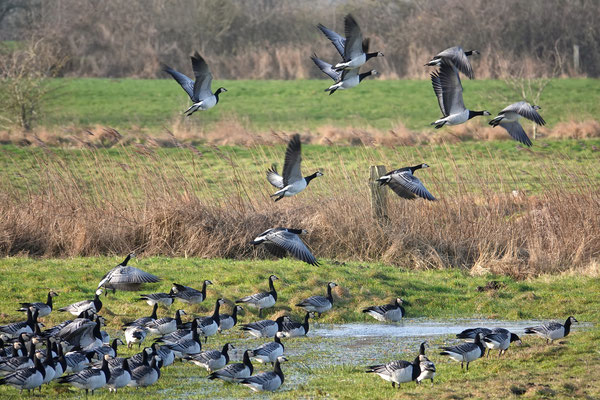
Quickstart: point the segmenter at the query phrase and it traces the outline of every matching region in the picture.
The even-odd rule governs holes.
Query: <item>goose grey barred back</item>
[[[221,87],[213,93],[211,87],[213,77],[206,62],[200,54],[196,51],[191,58],[195,81],[183,74],[165,65],[163,70],[171,75],[181,86],[189,96],[193,103],[184,113],[186,116],[190,116],[195,112],[199,110],[207,110],[215,106],[219,100],[219,94],[223,92],[227,92],[226,88]]]
[[[475,340],[476,336],[480,333],[484,336],[492,333],[492,330],[488,328],[480,327],[476,327],[478,328],[471,328],[464,330],[455,336],[459,339]]]
[[[239,299],[235,301],[236,304],[240,303],[249,305],[258,308],[259,312],[259,317],[263,316],[262,315],[262,310],[266,308],[270,308],[274,306],[277,300],[277,292],[272,281],[280,279],[274,275],[270,275],[268,281],[270,290],[267,292],[262,292],[250,295]]]
[[[285,357],[281,356],[275,360],[274,368],[272,372],[266,372],[262,373],[242,379],[238,382],[248,387],[254,391],[270,391],[272,392],[278,389],[284,382],[285,378],[282,370],[281,369],[281,363],[289,360]]]
[[[104,345],[93,350],[95,353],[97,358],[102,359],[105,355],[109,355],[112,359],[113,358],[117,357],[118,351],[118,346],[124,344],[120,338],[115,338],[110,345]]]
[[[218,324],[218,333],[233,328],[237,323],[238,316],[238,312],[243,311],[242,307],[237,305],[233,307],[232,315],[219,313]]]
[[[282,324],[286,316],[280,316],[275,321],[271,320],[261,320],[256,322],[245,324],[241,326],[240,330],[247,332],[253,336],[258,338],[265,337],[274,337],[282,328]]]
[[[204,280],[201,291],[187,286],[175,283],[174,282],[171,291],[173,297],[185,303],[190,304],[197,304],[203,302],[206,298],[206,291],[207,285],[212,285],[213,283],[209,280]]]
[[[288,252],[294,257],[311,265],[319,266],[318,262],[305,243],[301,240],[299,235],[308,233],[306,230],[289,228],[271,228],[257,236],[250,244],[257,246],[264,243],[266,249],[272,254],[277,257],[284,257]]]
[[[26,367],[16,370],[1,378],[0,379],[0,385],[9,385],[15,387],[21,391],[26,390],[30,393],[30,391],[40,387],[43,383],[45,375],[45,369],[38,357],[34,357],[34,366]]]
[[[183,339],[173,343],[166,344],[165,347],[169,349],[174,353],[175,357],[183,358],[188,355],[200,353],[202,349],[201,341],[197,330],[192,331],[192,339]]]
[[[362,312],[367,314],[379,321],[385,322],[388,321],[393,322],[397,322],[401,321],[405,314],[405,310],[402,305],[403,301],[401,298],[398,298],[392,303],[380,306],[374,306],[368,307],[362,310]]]
[[[0,361],[0,375],[6,375],[14,372],[20,369],[34,367],[36,358],[35,347],[34,343],[30,343],[28,347],[24,348],[27,352],[22,356],[11,357]]]
[[[221,298],[216,301],[213,313],[209,316],[197,318],[198,324],[198,330],[205,339],[205,343],[209,336],[213,336],[218,332],[220,309],[221,305],[225,304],[225,300]]]
[[[63,355],[67,364],[67,368],[65,373],[76,373],[81,371],[89,365],[95,353],[91,352],[72,351]]]
[[[420,356],[418,356],[411,362],[403,360],[394,361],[384,364],[369,366],[366,372],[376,374],[386,381],[391,382],[393,388],[397,384],[400,389],[400,384],[410,382],[416,380],[419,376],[421,372],[420,367]]]
[[[37,309],[38,313],[38,317],[44,317],[50,314],[53,308],[53,298],[59,295],[52,290],[47,293],[47,299],[46,303],[41,302],[29,303],[20,303],[22,307],[17,311],[22,311],[26,312],[28,309],[32,308]]]
[[[483,341],[486,348],[488,348],[487,357],[489,357],[491,350],[499,350],[498,357],[505,353],[509,347],[511,343],[516,341],[520,343],[521,341],[519,336],[503,328],[494,328],[491,333],[483,336]]]
[[[160,282],[160,278],[154,275],[144,271],[138,268],[127,265],[130,259],[135,256],[135,253],[130,253],[125,259],[125,260],[105,274],[104,276],[98,285],[98,288],[106,288],[105,296],[111,288],[114,294],[116,290],[129,291],[139,291],[144,283],[155,283]]]
[[[227,382],[236,382],[241,379],[246,378],[251,376],[254,370],[253,365],[250,359],[250,350],[245,350],[243,354],[243,359],[242,363],[236,363],[230,364],[221,369],[211,373],[207,378],[211,380],[220,379]]]
[[[91,389],[92,396],[95,390],[104,387],[110,379],[110,371],[108,365],[108,360],[109,356],[105,356],[101,368],[93,368],[85,369],[77,373],[61,377],[57,381],[60,383],[68,383],[80,389],[85,389],[87,395]]]
[[[309,330],[309,319],[312,313],[310,312],[306,312],[303,323],[294,321],[287,317],[283,321],[281,330],[278,333],[279,336],[292,338],[290,337],[306,336]]]
[[[111,392],[117,392],[121,388],[126,387],[130,383],[131,379],[131,371],[129,367],[128,359],[123,359],[121,362],[121,366],[110,370],[110,377],[107,383],[107,386]]]
[[[483,335],[478,332],[473,343],[464,343],[454,346],[442,347],[443,351],[439,355],[446,355],[455,361],[461,362],[461,370],[463,365],[466,361],[466,369],[468,372],[469,363],[482,357],[485,352],[485,347],[482,340]]]
[[[29,307],[26,311],[27,313],[27,320],[8,324],[6,325],[0,326],[0,334],[4,334],[10,339],[19,337],[20,334],[23,333],[33,334],[35,330],[35,325],[37,324],[37,320],[39,312],[35,307],[32,311]]]
[[[198,319],[194,318],[189,324],[187,323],[180,325],[180,328],[174,332],[160,337],[155,340],[156,342],[169,344],[170,343],[174,343],[181,340],[188,339],[192,339],[192,332],[198,330]]]
[[[174,317],[165,317],[149,321],[142,326],[147,329],[149,333],[156,335],[165,335],[176,331],[178,326],[182,324],[181,315],[186,315],[186,312],[184,310],[178,309],[175,313]]]
[[[160,357],[162,364],[161,368],[169,366],[173,363],[175,359],[175,355],[173,351],[165,345],[162,346],[155,342],[151,346],[152,351],[154,356]]]
[[[235,349],[230,343],[226,343],[220,351],[218,350],[204,351],[199,353],[193,354],[183,357],[183,359],[190,361],[196,365],[205,368],[207,371],[212,372],[222,368],[228,364],[230,358],[228,351]]]
[[[102,293],[102,289],[97,289],[95,293],[94,299],[90,300],[85,300],[71,304],[65,307],[60,308],[58,311],[64,312],[68,312],[75,316],[78,316],[85,311],[89,311],[95,314],[101,310],[102,306],[102,301],[100,300],[100,296]]]
[[[567,336],[570,332],[571,326],[573,322],[578,322],[573,316],[569,316],[564,324],[559,323],[554,321],[545,323],[537,326],[525,328],[525,334],[535,334],[541,337],[546,339],[546,343],[553,342],[554,340],[561,339]]]
[[[440,109],[444,117],[431,123],[437,130],[445,125],[456,125],[461,124],[476,116],[491,115],[488,111],[473,111],[466,108],[463,101],[463,89],[457,69],[452,63],[442,59],[439,70],[431,74],[432,86],[437,98]]]
[[[157,293],[153,293],[141,295],[139,300],[143,300],[147,302],[148,305],[153,306],[156,304],[161,304],[166,307],[169,308],[172,304],[174,300],[174,295],[171,293],[165,293],[159,292]]]
[[[423,163],[415,166],[402,168],[391,171],[378,178],[377,181],[381,186],[386,185],[399,196],[406,199],[413,199],[420,197],[430,201],[436,201],[435,197],[429,192],[418,178],[414,174],[416,170],[423,168],[429,168],[428,164]]]
[[[511,137],[521,143],[527,146],[532,146],[532,143],[519,122],[520,118],[523,117],[532,121],[541,126],[545,125],[545,121],[537,111],[542,108],[537,105],[532,105],[525,101],[521,101],[512,104],[503,109],[498,115],[488,123],[493,127],[500,126],[507,130]]]
[[[316,54],[312,54],[311,59],[320,70],[334,81],[334,84],[324,90],[331,95],[338,89],[343,90],[350,89],[359,85],[361,81],[370,76],[375,76],[379,74],[375,69],[360,74],[358,68],[349,70],[338,71],[330,64],[318,58]]]
[[[274,335],[274,341],[265,343],[250,352],[250,356],[254,358],[261,363],[274,363],[278,357],[283,355],[285,348],[278,335]]]
[[[478,50],[470,50],[465,52],[460,46],[455,46],[450,48],[449,48],[442,51],[432,58],[429,62],[424,65],[429,66],[440,66],[443,60],[451,62],[456,68],[471,79],[474,78],[472,67],[468,59],[469,56],[481,54]]]
[[[304,177],[301,172],[301,164],[302,160],[301,149],[301,142],[299,134],[294,134],[290,140],[286,149],[284,164],[282,175],[278,174],[274,165],[267,172],[267,178],[270,183],[279,190],[270,196],[276,197],[275,201],[278,201],[284,197],[290,197],[299,193],[308,186],[312,179],[323,175],[322,171],[317,171],[308,176]]]
[[[307,311],[314,312],[318,313],[319,318],[321,314],[331,309],[333,305],[334,300],[332,294],[332,288],[338,286],[335,282],[329,282],[327,285],[327,295],[326,297],[318,295],[310,297],[295,305],[298,307],[304,308]]]

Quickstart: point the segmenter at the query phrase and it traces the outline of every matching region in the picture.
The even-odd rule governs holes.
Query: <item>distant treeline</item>
[[[484,78],[562,76],[600,76],[600,30],[598,24],[600,1],[594,0],[394,0],[327,0],[321,1],[271,0],[0,0],[0,40],[18,41],[41,38],[58,47],[67,60],[62,73],[66,76],[120,77],[167,77],[159,71],[163,62],[190,74],[189,56],[195,49],[205,56],[217,78],[239,79],[288,79],[317,77],[321,74],[308,57],[314,52],[326,60],[335,61],[338,55],[328,41],[315,27],[319,22],[343,34],[343,16],[349,12],[355,16],[366,36],[371,37],[371,48],[386,55],[372,64],[387,77],[426,78],[429,70],[422,65],[440,50],[458,44],[467,49],[478,49],[483,53],[473,60],[476,77]],[[579,47],[579,70],[574,61],[574,45]]]

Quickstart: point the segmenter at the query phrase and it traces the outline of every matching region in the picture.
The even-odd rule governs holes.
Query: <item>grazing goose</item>
[[[147,335],[148,331],[145,327],[135,326],[129,326],[124,329],[124,333],[127,345],[128,348],[132,348],[133,344],[137,343],[139,348],[145,339]]]
[[[185,303],[190,304],[194,304],[203,302],[206,298],[206,286],[214,284],[209,280],[204,280],[201,291],[193,288],[175,283],[174,282],[171,290],[173,297]]]
[[[52,310],[53,306],[53,298],[59,295],[53,291],[49,291],[47,297],[46,303],[39,302],[31,303],[20,303],[22,307],[17,311],[22,311],[26,312],[28,309],[33,308],[38,310],[38,317],[44,317],[50,314]]]
[[[488,328],[478,327],[476,328],[471,328],[464,330],[460,333],[455,336],[459,339],[465,339],[474,341],[477,335],[481,333],[483,337],[484,336],[485,336],[492,333],[492,330]]]
[[[571,324],[574,322],[578,322],[573,316],[569,316],[563,325],[558,322],[550,322],[537,326],[525,328],[525,334],[535,334],[541,337],[546,339],[546,343],[553,342],[554,340],[561,339],[567,336],[570,332]]]
[[[42,385],[45,377],[45,369],[40,360],[36,356],[35,358],[33,367],[26,367],[15,371],[1,378],[0,379],[0,385],[10,385],[19,389],[20,389],[21,394],[23,390],[28,390],[28,394],[32,389],[34,390]]]
[[[10,339],[17,338],[22,333],[33,334],[37,323],[37,319],[39,312],[36,307],[32,311],[29,307],[26,311],[27,311],[27,320],[8,324],[6,325],[0,326],[0,334],[4,334]]]
[[[160,377],[160,372],[161,362],[160,357],[154,357],[152,359],[150,365],[143,364],[137,367],[131,371],[131,380],[127,386],[134,387],[147,387],[155,383]]]
[[[344,61],[335,65],[334,70],[349,70],[356,69],[363,65],[371,58],[385,56],[380,52],[376,52],[368,53],[369,43],[369,39],[363,39],[362,32],[356,21],[350,13],[344,17],[345,38],[320,24],[317,26],[336,48],[342,57]]]
[[[285,316],[281,316],[274,321],[272,320],[262,320],[255,322],[242,325],[240,329],[251,334],[253,336],[259,338],[266,338],[273,337],[282,329],[282,325],[285,318]]]
[[[327,285],[327,297],[321,296],[319,295],[310,297],[295,305],[298,307],[302,307],[307,311],[315,312],[318,313],[318,318],[323,313],[331,309],[333,305],[333,297],[331,292],[332,288],[338,286],[335,282],[329,282]]]
[[[417,356],[413,362],[402,360],[393,361],[386,364],[374,365],[368,367],[367,373],[374,373],[376,374],[386,381],[391,382],[393,388],[397,383],[400,389],[400,384],[410,382],[417,379],[421,373],[420,366],[420,356]]]
[[[466,369],[468,372],[469,363],[483,356],[485,352],[485,348],[482,339],[483,334],[479,333],[475,336],[475,341],[472,343],[463,343],[455,346],[447,347],[442,347],[443,351],[439,355],[448,355],[452,359],[458,362],[461,362],[461,370],[463,367],[463,363],[466,362]]]
[[[102,293],[102,289],[97,289],[93,300],[86,300],[74,303],[67,306],[59,309],[58,311],[63,312],[68,312],[75,316],[79,316],[81,314],[86,311],[91,312],[95,314],[101,310],[102,306],[102,302],[99,297]]]
[[[227,91],[225,88],[221,87],[212,94],[211,86],[213,77],[206,62],[196,50],[191,59],[194,73],[196,81],[195,82],[185,75],[165,65],[163,70],[171,75],[181,86],[190,97],[194,104],[185,111],[186,116],[190,116],[195,112],[199,110],[207,110],[215,106],[219,100],[219,94]]]
[[[379,321],[385,322],[386,321],[397,322],[401,321],[405,314],[405,310],[402,305],[403,301],[401,298],[397,298],[394,303],[384,305],[380,306],[374,306],[368,307],[362,310],[363,313],[366,313],[374,318]]]
[[[141,295],[140,296],[139,300],[143,300],[147,302],[148,305],[153,306],[156,304],[161,304],[168,308],[171,306],[174,300],[173,292],[169,293],[164,293],[160,292],[158,293],[153,293]]]
[[[276,197],[275,202],[285,197],[290,197],[299,193],[307,187],[312,179],[323,175],[321,171],[317,171],[311,175],[304,177],[301,172],[301,163],[302,159],[301,152],[301,142],[299,134],[294,134],[290,140],[286,149],[283,171],[282,175],[278,174],[274,165],[267,172],[267,178],[270,183],[279,190],[270,196]]]
[[[256,246],[264,243],[267,250],[276,257],[281,257],[285,256],[287,252],[291,253],[294,257],[311,265],[319,266],[318,262],[308,248],[298,235],[307,233],[306,230],[287,228],[272,228],[258,235],[250,244]]]
[[[239,382],[244,385],[255,391],[274,391],[282,385],[284,381],[284,375],[281,369],[280,363],[287,361],[286,357],[281,356],[276,359],[273,371],[262,373],[242,379]]]
[[[174,343],[169,343],[164,346],[169,349],[174,353],[175,357],[183,358],[183,357],[188,355],[200,353],[202,349],[202,346],[197,329],[192,332],[192,339],[183,339]]]
[[[490,334],[483,336],[483,340],[484,344],[488,349],[487,358],[492,350],[499,350],[498,358],[505,353],[509,347],[511,343],[516,341],[521,342],[521,340],[518,335],[514,334],[503,328],[494,328]]]
[[[399,196],[406,199],[413,199],[420,197],[430,201],[436,201],[435,197],[429,192],[418,178],[414,174],[416,170],[429,167],[428,165],[423,163],[415,166],[402,168],[389,172],[377,179],[380,186],[387,185]]]
[[[258,308],[259,312],[259,317],[263,316],[262,315],[262,310],[266,308],[270,308],[274,306],[276,302],[277,298],[277,293],[272,281],[280,279],[274,275],[270,275],[268,280],[269,284],[269,292],[262,292],[247,296],[239,299],[235,301],[236,304],[240,303],[247,304],[254,307]]]
[[[278,335],[274,335],[274,341],[266,343],[251,351],[250,354],[251,356],[261,363],[274,363],[278,357],[283,355],[285,348]]]
[[[103,288],[107,289],[105,296],[111,288],[114,294],[118,288],[118,290],[129,291],[139,291],[143,283],[156,283],[160,281],[160,278],[135,267],[128,266],[127,264],[130,259],[135,256],[135,253],[130,253],[125,259],[124,261],[106,273],[98,285],[98,288]]]
[[[130,383],[131,379],[131,371],[129,367],[128,359],[123,359],[120,367],[114,368],[110,370],[110,377],[107,383],[107,386],[111,392],[117,392],[121,388],[126,387]]]
[[[105,356],[101,368],[95,368],[85,369],[77,373],[61,377],[57,381],[60,383],[68,383],[80,389],[85,389],[87,395],[89,390],[91,390],[92,396],[96,389],[104,387],[110,379],[110,371],[108,365],[109,356]]]
[[[169,317],[165,317],[147,322],[144,326],[148,331],[150,333],[156,335],[165,335],[176,331],[178,326],[182,324],[181,315],[186,315],[186,311],[180,309],[175,312],[174,318]]]
[[[477,50],[464,51],[460,46],[455,46],[442,51],[435,56],[425,65],[428,66],[440,66],[443,60],[451,62],[455,67],[471,79],[474,78],[472,67],[467,57],[473,55],[478,55],[481,53]]]
[[[545,125],[545,121],[537,111],[542,108],[537,105],[532,105],[525,101],[521,101],[512,104],[503,109],[497,116],[488,123],[492,126],[495,127],[499,125],[508,131],[511,137],[521,143],[527,146],[533,146],[531,141],[520,124],[519,119],[523,117],[532,121],[541,126]]]
[[[227,314],[219,314],[218,325],[218,332],[223,332],[221,331],[232,329],[237,323],[237,313],[244,310],[241,306],[233,306],[233,310],[231,315]]]
[[[156,320],[157,319],[157,315],[158,303],[153,304],[153,310],[150,316],[146,317],[142,317],[130,322],[124,324],[123,327],[134,326],[140,326],[140,327],[144,326],[148,323]]]
[[[235,382],[241,379],[251,376],[254,370],[252,363],[250,359],[250,350],[246,350],[243,354],[243,362],[230,364],[219,370],[211,373],[207,378],[211,380],[220,379],[227,382]]]
[[[341,71],[336,71],[332,66],[332,65],[318,58],[316,54],[312,54],[311,59],[320,70],[334,80],[334,84],[324,91],[329,91],[329,95],[332,95],[336,90],[341,89],[341,90],[350,89],[359,85],[362,80],[369,76],[374,76],[379,74],[376,70],[372,70],[363,73],[359,73],[359,69],[354,69]]]
[[[437,98],[440,109],[444,117],[431,123],[437,130],[445,125],[456,125],[461,124],[476,116],[486,115],[487,116],[492,115],[487,111],[473,111],[466,108],[463,101],[463,90],[460,78],[456,68],[453,64],[442,59],[439,70],[431,74],[432,85]]]
[[[425,354],[425,346],[428,342],[422,342],[420,346],[419,356],[419,360],[420,374],[416,380],[417,384],[426,379],[430,379],[433,387],[433,380],[436,373],[436,369],[434,363],[427,358]]]
[[[214,335],[218,332],[219,314],[221,305],[225,304],[225,299],[218,299],[215,304],[215,307],[212,315],[206,317],[198,318],[198,330],[205,339],[205,343],[207,341],[207,337]]]
[[[290,337],[306,336],[309,330],[309,323],[308,321],[311,315],[311,312],[307,312],[304,319],[303,323],[293,321],[288,317],[284,320],[282,324],[282,329],[277,334],[284,337],[292,338]]]
[[[207,371],[212,372],[219,369],[224,367],[229,361],[229,356],[228,351],[234,349],[234,348],[230,343],[226,343],[223,347],[221,351],[218,350],[206,351],[190,355],[183,358],[192,362],[196,365],[205,368]]]

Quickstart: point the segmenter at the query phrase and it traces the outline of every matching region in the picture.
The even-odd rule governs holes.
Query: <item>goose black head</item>
[[[482,115],[486,116],[490,116],[492,114],[486,110],[484,110]]]
[[[213,282],[209,280],[205,280],[203,283],[206,285],[213,285]]]
[[[510,336],[510,342],[519,342],[519,344],[522,344],[522,342],[519,336],[513,333],[511,333]]]
[[[275,280],[279,280],[279,278],[275,275],[270,275],[269,280],[271,281]]]
[[[223,88],[225,87],[221,87],[219,88],[215,91],[215,95],[217,95],[223,92],[227,92],[227,89]]]
[[[570,316],[569,316],[567,320],[571,323],[575,322],[579,322],[574,318],[576,317]]]
[[[427,164],[423,163],[422,165],[421,163],[421,168],[427,168],[431,167]]]
[[[535,110],[539,110],[542,108],[538,105],[534,105],[531,107]]]
[[[50,298],[51,297],[55,297],[59,295],[55,292],[56,291],[51,290],[49,293]]]
[[[338,286],[335,282],[329,282],[328,285],[329,288],[332,288]]]

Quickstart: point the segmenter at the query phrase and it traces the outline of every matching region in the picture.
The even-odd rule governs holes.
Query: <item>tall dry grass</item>
[[[336,145],[317,155],[305,154],[305,172],[327,164],[324,177],[317,180],[301,195],[275,203],[268,196],[273,191],[264,178],[263,168],[281,157],[283,147],[252,146],[251,159],[238,160],[233,149],[211,146],[195,147],[172,138],[172,145],[180,148],[166,155],[157,142],[121,146],[117,136],[110,152],[87,145],[78,150],[49,149],[41,140],[38,148],[19,153],[4,152],[2,158],[8,167],[0,177],[0,254],[4,256],[21,254],[50,257],[109,254],[123,254],[133,250],[151,255],[245,258],[266,256],[248,244],[262,230],[276,226],[302,227],[310,232],[306,240],[319,259],[381,261],[418,269],[456,267],[521,277],[570,270],[586,271],[600,256],[600,195],[597,178],[600,171],[595,165],[575,169],[568,156],[554,157],[541,164],[541,170],[534,172],[543,190],[533,194],[526,193],[521,177],[528,171],[513,170],[509,162],[495,158],[493,154],[474,154],[466,160],[455,160],[448,146],[445,154],[436,156],[421,148],[399,148],[391,153],[383,148],[357,150],[351,160]],[[389,223],[379,223],[372,217],[368,180],[368,165],[381,164],[396,168],[400,159],[408,164],[425,160],[431,165],[442,165],[442,159],[450,161],[450,168],[431,168],[420,176],[440,201],[404,201],[389,193]]]

